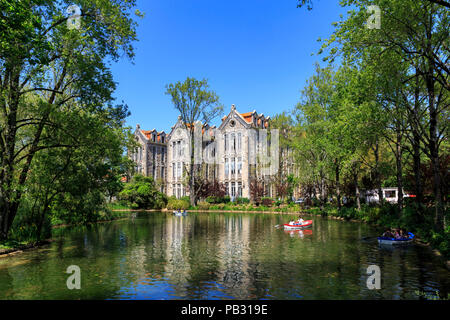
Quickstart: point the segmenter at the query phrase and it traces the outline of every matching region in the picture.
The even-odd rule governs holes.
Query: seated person
[[[382,236],[384,237],[393,238],[394,236],[390,230],[388,230],[384,232]]]
[[[299,219],[297,221],[301,224],[305,221],[299,216]]]
[[[403,229],[400,229],[400,236],[402,239],[406,239],[409,238],[409,234]]]

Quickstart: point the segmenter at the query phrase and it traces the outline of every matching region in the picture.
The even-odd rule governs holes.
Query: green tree
[[[187,132],[188,132],[190,149],[190,161],[188,164],[187,178],[189,187],[190,202],[192,206],[195,206],[197,200],[196,183],[196,177],[201,170],[201,164],[194,164],[195,149],[194,132],[199,122],[206,124],[215,118],[221,115],[223,107],[219,102],[219,96],[213,91],[209,90],[209,86],[206,78],[200,81],[193,78],[188,77],[184,82],[178,82],[174,84],[168,84],[166,87],[166,94],[170,96],[175,109],[180,113],[181,119]],[[201,132],[201,123],[200,130]]]
[[[24,187],[36,156],[44,150],[63,148],[68,146],[52,139],[45,139],[47,131],[59,131],[63,118],[53,117],[55,113],[69,109],[75,101],[86,112],[100,112],[111,105],[113,101],[112,93],[116,87],[107,61],[117,61],[122,54],[130,58],[134,56],[132,44],[136,37],[136,23],[130,15],[136,1],[96,0],[75,1],[81,9],[81,28],[69,28],[67,22],[71,16],[65,11],[73,1],[27,0],[13,0],[0,3],[0,83],[0,240],[7,238],[10,229],[26,191]]]
[[[401,136],[399,130],[413,131],[416,167],[419,159],[418,147],[431,159],[433,168],[435,220],[436,230],[443,230],[445,209],[441,187],[442,183],[440,156],[443,144],[448,137],[449,87],[448,79],[449,75],[448,61],[449,57],[448,43],[450,26],[449,12],[442,1],[439,6],[433,1],[416,1],[412,0],[382,1],[353,0],[355,1],[342,1],[343,6],[352,6],[347,19],[337,23],[335,33],[324,43],[324,48],[331,48],[329,57],[333,58],[340,53],[344,60],[364,68],[372,65],[375,72],[383,76],[385,80],[380,82],[385,84],[389,81],[396,86],[389,88],[390,94],[382,97],[384,106],[390,105],[398,110],[391,116],[397,116],[397,142]],[[368,29],[365,24],[369,15],[366,8],[370,5],[378,5],[382,10],[382,21],[380,29]],[[391,68],[398,64],[405,67],[393,76]],[[401,159],[401,146],[396,152]]]
[[[119,198],[127,202],[131,207],[141,209],[159,209],[164,208],[167,204],[168,200],[166,196],[162,193],[157,190],[155,183],[152,177],[147,177],[140,175],[135,175],[130,183],[128,183],[120,193]]]

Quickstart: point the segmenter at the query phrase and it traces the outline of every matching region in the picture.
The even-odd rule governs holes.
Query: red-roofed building
[[[134,133],[136,141],[138,142],[139,146],[134,152],[130,153],[130,158],[134,160],[136,164],[135,168],[135,172],[142,174],[146,176],[150,176],[154,178],[155,182],[159,187],[161,192],[166,192],[167,159],[167,152],[166,133],[163,131],[159,132],[155,129],[151,130],[142,130],[138,124]]]

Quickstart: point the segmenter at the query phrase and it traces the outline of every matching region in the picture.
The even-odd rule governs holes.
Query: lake
[[[190,213],[185,217],[176,217],[168,213],[159,212],[145,213],[130,213],[130,218],[80,227],[69,227],[54,230],[54,242],[43,247],[0,259],[0,299],[290,299],[418,299],[425,294],[431,296],[438,292],[445,297],[450,291],[449,271],[442,267],[429,248],[415,244],[402,248],[380,247],[375,238],[363,239],[377,236],[377,230],[363,223],[339,221],[320,217],[306,218],[314,220],[312,228],[301,231],[288,231],[275,227],[296,217],[291,215],[254,213]],[[381,290],[369,290],[367,286],[367,268],[371,265],[379,266],[381,273]],[[72,265],[79,266],[81,273],[81,290],[68,290],[66,282],[70,275],[65,272]]]

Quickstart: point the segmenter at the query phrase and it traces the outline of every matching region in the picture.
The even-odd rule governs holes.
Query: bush
[[[224,203],[221,203],[217,204],[210,206],[210,210],[223,210],[225,206],[225,204]]]
[[[160,209],[165,207],[168,201],[167,196],[157,190],[155,186],[154,181],[151,177],[145,177],[141,175],[136,175],[130,183],[126,184],[123,190],[119,194],[119,200],[128,204],[128,206],[138,209]]]
[[[273,199],[272,199],[268,197],[263,197],[262,199],[261,197],[261,202],[262,206],[267,207],[273,206],[272,205],[273,203]]]
[[[209,210],[210,206],[211,206],[210,203],[209,203],[205,201],[203,202],[198,202],[198,204],[197,205],[199,210]]]
[[[250,202],[251,201],[247,198],[236,198],[235,201],[236,204],[249,204]]]
[[[190,203],[190,197],[188,196],[184,196],[179,199],[185,201],[186,201]]]
[[[169,199],[167,206],[167,209],[170,210],[188,210],[190,206],[190,203],[187,201],[179,199]]]
[[[205,201],[211,204],[229,203],[231,200],[232,199],[228,196],[220,197],[214,196],[210,196],[206,198]]]

